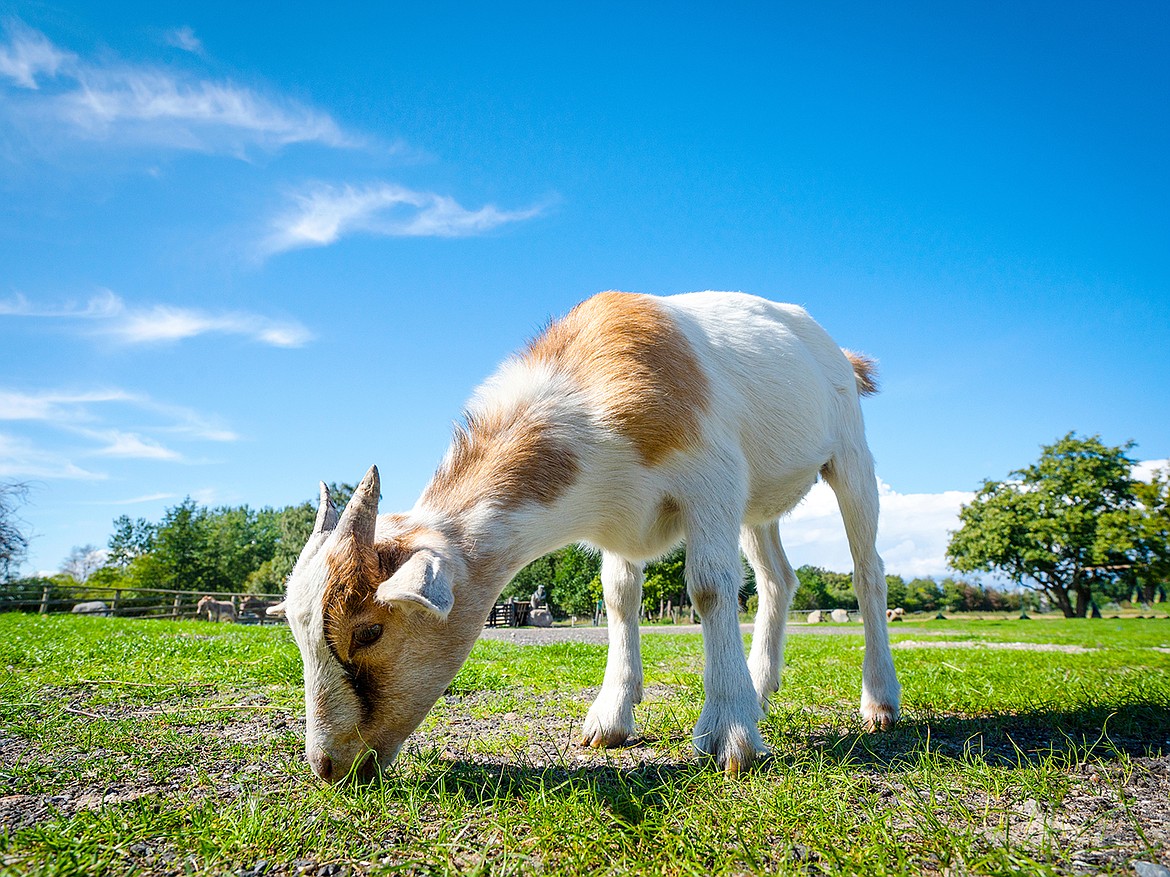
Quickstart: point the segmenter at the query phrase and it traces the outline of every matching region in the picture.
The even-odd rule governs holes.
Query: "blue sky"
[[[1170,457],[1164,364],[1170,332],[1170,9],[1164,4],[784,4],[414,4],[338,10],[306,5],[0,3],[0,479],[30,481],[30,502],[20,510],[33,539],[26,571],[56,569],[72,545],[104,544],[117,515],[154,519],[188,495],[208,504],[283,505],[312,497],[317,479],[355,481],[372,462],[383,471],[383,510],[410,507],[442,454],[464,399],[503,356],[586,295],[609,288],[658,293],[734,288],[806,306],[841,344],[879,358],[884,391],[864,405],[885,499],[881,547],[891,572],[943,574],[941,551],[959,503],[982,481],[1034,461],[1042,445],[1073,429],[1119,443],[1133,438],[1143,461]],[[830,499],[818,493],[784,527],[792,560],[849,568]]]

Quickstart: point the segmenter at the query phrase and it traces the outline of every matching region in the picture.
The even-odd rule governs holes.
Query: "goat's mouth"
[[[346,771],[333,770],[327,774],[315,769],[321,778],[333,784],[351,783],[356,784],[366,784],[378,780],[382,774],[390,769],[398,754],[401,744],[396,744],[386,750],[384,754],[368,747],[357,754]]]

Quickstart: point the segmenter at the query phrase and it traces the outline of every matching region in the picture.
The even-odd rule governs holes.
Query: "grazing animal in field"
[[[199,600],[196,606],[196,615],[201,616],[206,613],[208,621],[218,622],[226,619],[233,622],[237,620],[237,610],[235,606],[230,600],[226,601],[218,600],[207,594]]]
[[[642,697],[639,621],[643,565],[685,539],[687,589],[703,620],[705,702],[694,731],[694,747],[730,772],[749,766],[765,749],[757,724],[780,679],[787,610],[798,582],[780,543],[777,520],[799,502],[820,475],[836,491],[855,565],[854,582],[866,631],[860,712],[870,728],[888,728],[897,720],[900,696],[886,630],[886,582],[875,544],[878,518],[877,486],[858,397],[875,391],[872,361],[841,350],[803,309],[737,293],[705,292],[662,298],[608,291],[583,302],[504,364],[477,390],[438,470],[409,513],[378,515],[379,471],[371,467],[339,518],[323,483],[315,527],[288,581],[284,610],[304,661],[308,760],[319,777],[367,776],[390,763],[464,663],[504,585],[529,561],[573,541],[600,548],[610,644],[604,682],[584,722],[583,744],[616,747],[634,734],[634,707]],[[756,574],[760,607],[747,661],[737,617],[742,547]]]

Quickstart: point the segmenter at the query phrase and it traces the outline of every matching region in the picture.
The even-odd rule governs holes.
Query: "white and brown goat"
[[[283,606],[303,659],[307,714],[307,756],[316,774],[328,780],[370,773],[390,763],[463,664],[501,590],[527,562],[573,541],[600,548],[610,647],[603,685],[584,722],[584,744],[617,746],[634,734],[634,707],[642,697],[639,621],[643,564],[685,539],[687,588],[703,620],[705,703],[694,732],[694,747],[730,772],[751,764],[765,748],[757,726],[768,697],[779,688],[787,609],[798,582],[782,548],[776,521],[800,501],[820,474],[836,492],[854,562],[854,583],[866,627],[860,711],[869,727],[888,728],[897,718],[900,695],[886,632],[886,584],[875,545],[879,497],[857,397],[875,391],[871,361],[841,350],[801,308],[737,293],[706,292],[667,297],[607,292],[585,301],[507,362],[477,391],[438,471],[410,512],[378,516],[378,469],[368,471],[339,519],[323,484],[316,524],[290,578]],[[737,618],[741,547],[755,569],[760,605],[747,661]]]

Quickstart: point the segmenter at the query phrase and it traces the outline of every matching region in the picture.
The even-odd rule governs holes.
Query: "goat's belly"
[[[752,489],[744,517],[744,523],[753,526],[771,521],[784,515],[793,510],[807,494],[815,482],[818,474],[816,469],[811,469],[780,480],[774,480],[752,485]]]

